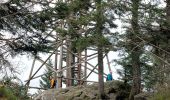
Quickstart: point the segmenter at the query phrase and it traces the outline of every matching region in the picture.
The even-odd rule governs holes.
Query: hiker
[[[112,76],[112,72],[111,71],[108,75],[107,73],[106,81],[112,81],[113,80]]]
[[[50,78],[50,88],[54,88],[55,86],[55,81],[53,77],[51,75]]]

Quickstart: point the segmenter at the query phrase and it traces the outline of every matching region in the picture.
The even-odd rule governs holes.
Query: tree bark
[[[140,58],[140,53],[136,52],[133,52],[131,56],[132,56],[132,62],[133,60],[132,65],[133,79],[132,87],[131,90],[129,98],[129,100],[134,100],[134,96],[140,93],[141,89],[141,72],[140,65],[140,61],[139,56]]]
[[[88,79],[86,79],[87,75],[87,62],[83,63],[85,64],[84,69],[84,73],[85,81]],[[87,59],[87,49],[85,49],[84,53],[85,51],[85,62]],[[82,85],[87,85],[87,82],[83,82],[85,83]]]
[[[69,41],[69,36],[67,36],[67,42],[66,40],[67,44],[67,48],[68,48],[67,52],[66,61],[66,65],[67,67],[71,66],[72,58],[72,54],[68,51],[71,50],[71,46],[70,48],[71,43]],[[67,78],[72,78],[71,73],[71,68],[67,69],[66,79]],[[71,86],[71,80],[67,79],[66,84],[67,87]]]
[[[103,99],[105,98],[104,89],[104,85],[103,72],[104,68],[103,70],[103,55],[102,48],[100,47],[98,47],[98,69],[99,75],[98,73],[99,77],[98,75],[99,79],[99,90],[100,98]]]
[[[81,58],[80,60],[81,56],[81,51],[78,51],[78,54],[79,58],[76,59],[78,59],[78,63],[80,64],[79,64],[78,65],[78,79],[81,79],[81,62]],[[82,84],[81,83],[81,81],[78,81],[78,85]]]

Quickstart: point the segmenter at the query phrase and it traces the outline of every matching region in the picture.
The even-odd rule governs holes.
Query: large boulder
[[[63,89],[50,89],[43,92],[33,100],[99,100],[98,85],[99,84],[91,84],[93,85],[84,86],[80,86],[70,87]],[[130,89],[130,86],[119,81],[110,81],[105,83],[105,87],[104,91],[106,95],[106,97],[110,100],[126,100],[127,96],[128,97]]]

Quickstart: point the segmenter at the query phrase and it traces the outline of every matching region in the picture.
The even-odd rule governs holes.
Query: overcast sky
[[[11,0],[0,0],[0,3],[6,3],[10,1]]]

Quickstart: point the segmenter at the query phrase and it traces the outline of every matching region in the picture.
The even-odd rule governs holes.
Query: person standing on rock
[[[107,75],[106,80],[107,81],[112,81],[113,80],[112,76],[112,72],[111,72]]]

